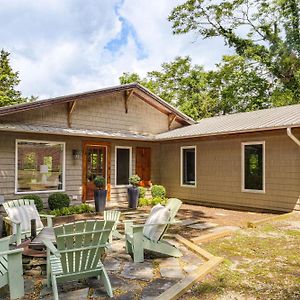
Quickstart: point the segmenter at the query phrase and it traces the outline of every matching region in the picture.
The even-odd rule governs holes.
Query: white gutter
[[[300,145],[300,140],[294,135],[293,134],[290,126],[289,128],[288,126],[287,130],[287,134],[299,147]]]

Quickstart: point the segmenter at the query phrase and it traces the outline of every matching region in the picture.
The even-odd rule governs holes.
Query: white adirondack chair
[[[17,200],[8,201],[3,203],[3,207],[7,215],[3,220],[12,230],[9,234],[14,234],[13,238],[17,245],[21,244],[21,240],[27,237],[30,237],[31,232],[30,225],[30,219],[36,219],[36,228],[38,234],[44,227],[43,223],[42,223],[40,218],[47,218],[47,227],[52,227],[52,218],[55,216],[39,214],[34,203],[34,200],[24,199],[19,199]]]

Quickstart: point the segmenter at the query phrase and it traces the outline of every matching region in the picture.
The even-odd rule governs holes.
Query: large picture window
[[[16,140],[16,193],[29,193],[36,192],[59,191],[64,190],[64,166],[65,144],[58,142],[32,141],[26,140]]]
[[[116,184],[117,186],[128,185],[129,181],[129,177],[131,176],[131,164],[132,148],[130,147],[116,147],[116,157],[115,161],[116,167]]]
[[[190,186],[195,187],[196,185],[196,147],[194,146],[190,146],[188,147],[181,147],[181,185],[184,186]]]
[[[242,189],[245,191],[253,191],[264,192],[264,142],[256,142],[252,143],[242,143],[242,159],[243,185]]]

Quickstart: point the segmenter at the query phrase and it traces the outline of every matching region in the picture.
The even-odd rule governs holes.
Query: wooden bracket
[[[75,108],[76,102],[77,101],[71,101],[73,102],[68,102],[67,105],[67,117],[68,127],[71,127],[71,120],[72,114]]]
[[[126,90],[125,93],[124,101],[125,107],[125,113],[128,113],[128,101],[129,99],[132,95],[134,90],[132,89],[130,90]]]
[[[171,128],[172,123],[175,121],[176,117],[177,116],[173,114],[169,114],[168,117],[168,130],[172,129]]]

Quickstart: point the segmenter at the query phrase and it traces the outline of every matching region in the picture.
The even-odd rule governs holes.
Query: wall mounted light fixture
[[[81,151],[76,149],[73,149],[72,151],[73,159],[75,160],[79,160],[81,157]]]

